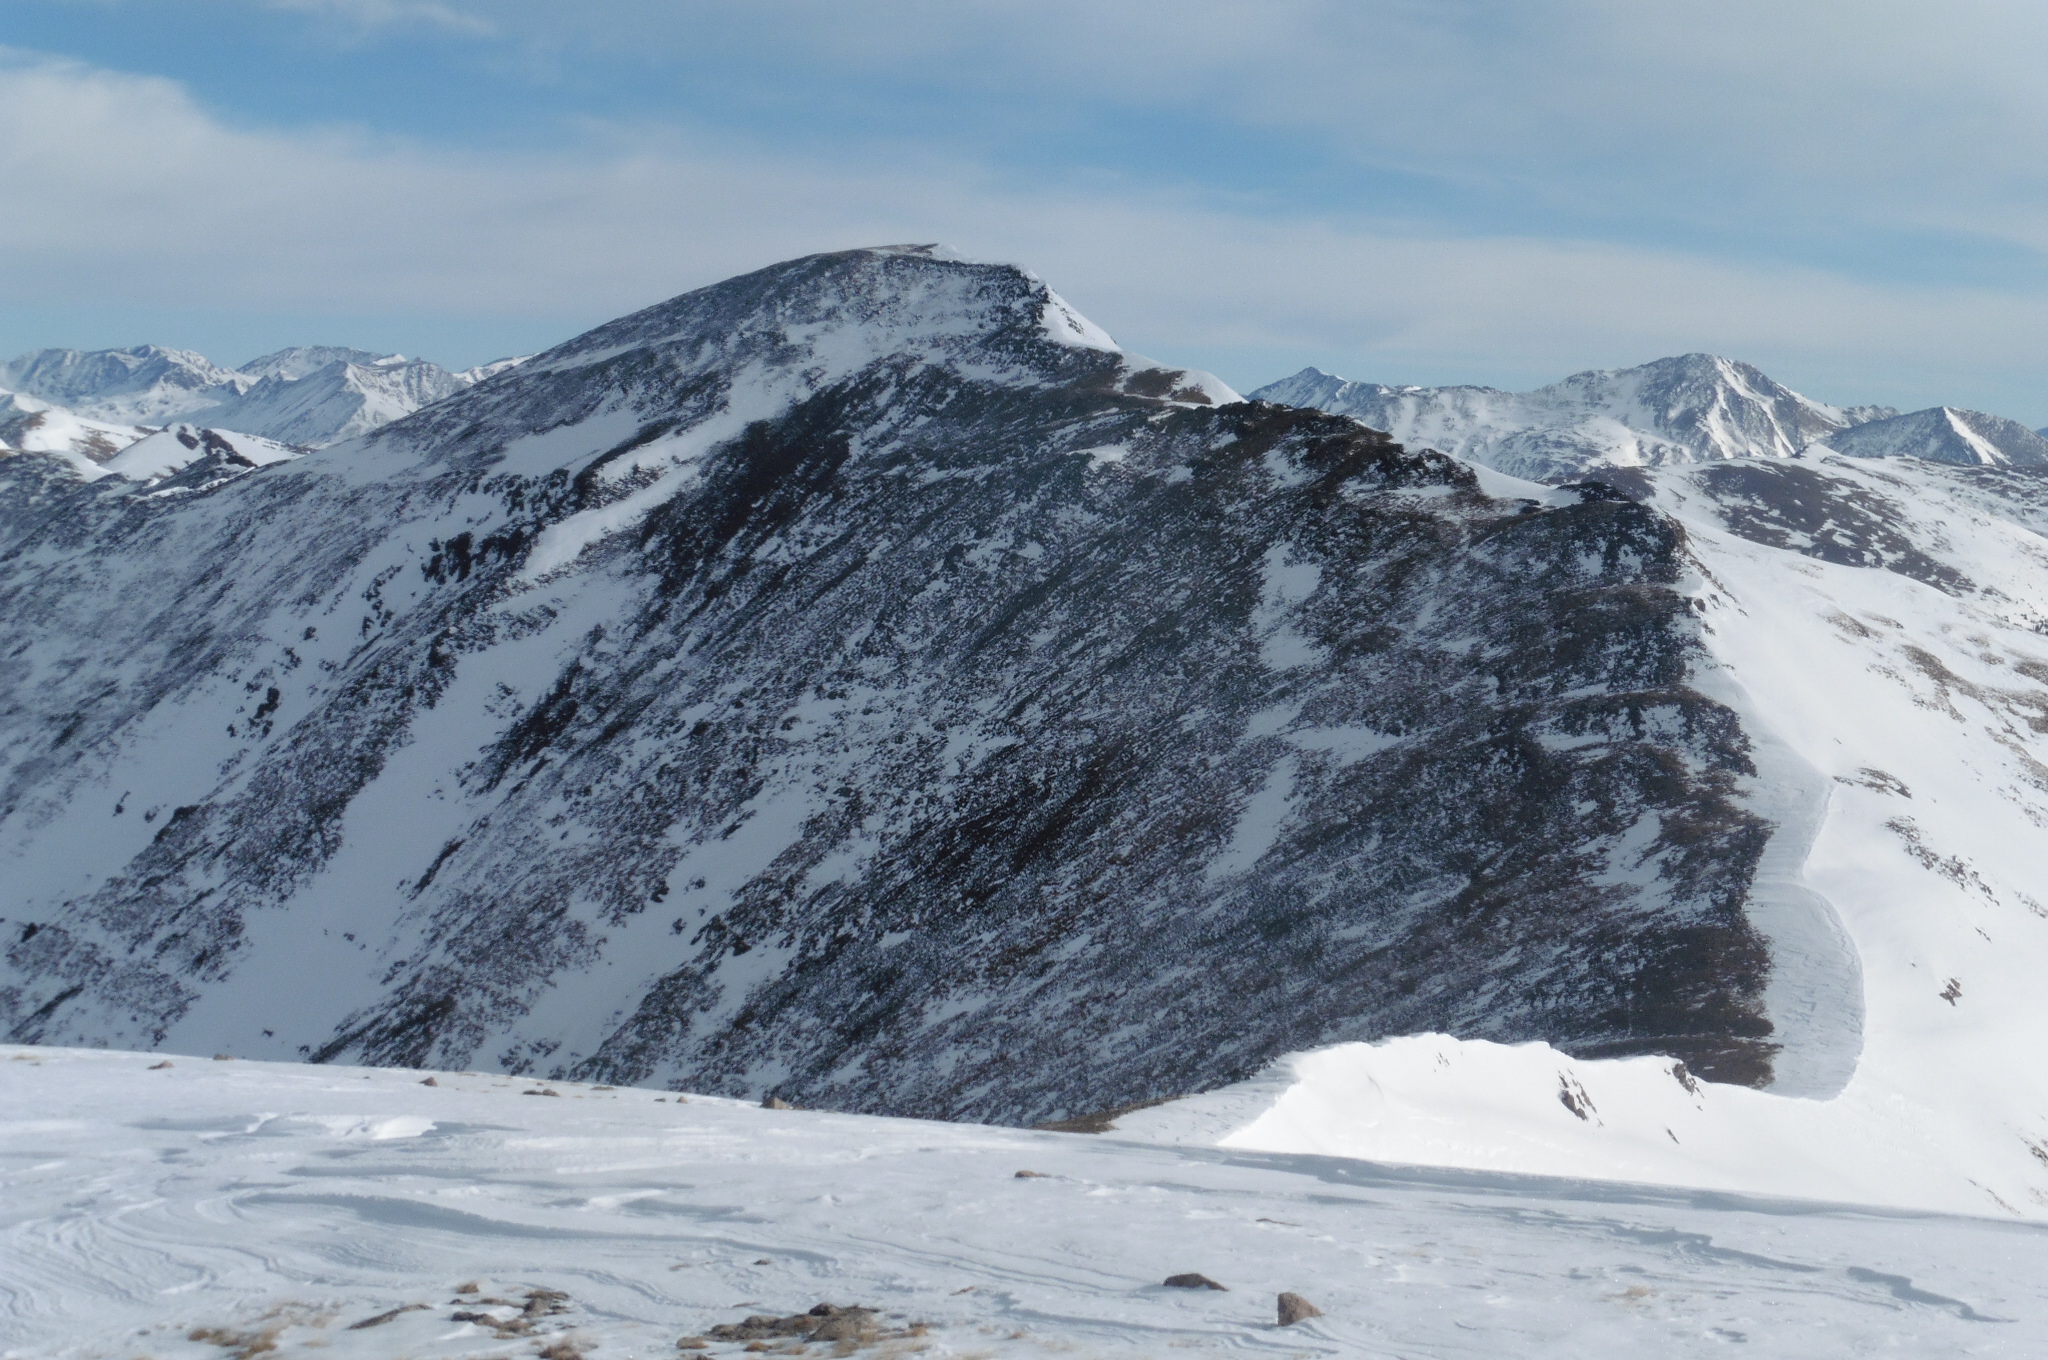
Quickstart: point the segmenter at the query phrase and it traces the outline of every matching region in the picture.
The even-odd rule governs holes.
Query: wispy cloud
[[[264,9],[300,13],[364,29],[427,27],[482,36],[498,33],[498,25],[478,10],[432,0],[257,0]]]
[[[17,56],[0,68],[0,181],[9,185],[9,210],[0,216],[0,290],[35,303],[234,307],[285,313],[402,313],[559,320],[564,331],[782,257],[863,243],[943,238],[973,253],[1028,262],[1124,342],[1182,362],[1207,361],[1240,383],[1266,379],[1307,360],[1380,380],[1546,380],[1574,368],[1707,348],[1751,358],[1830,399],[1949,400],[2044,419],[2007,398],[2034,389],[2035,358],[2048,346],[2048,299],[2022,291],[1855,280],[1824,269],[1585,239],[1448,233],[1396,222],[1227,210],[1200,192],[1021,185],[965,161],[809,158],[647,128],[601,127],[573,154],[466,151],[357,133],[290,132],[230,125],[198,105],[178,82]]]

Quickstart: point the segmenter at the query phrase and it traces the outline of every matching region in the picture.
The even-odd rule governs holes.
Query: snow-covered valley
[[[232,1356],[441,1357],[730,1355],[765,1344],[711,1339],[697,1352],[676,1345],[755,1315],[790,1316],[824,1303],[874,1308],[873,1339],[776,1346],[817,1356],[1062,1357],[1206,1354],[1542,1360],[1613,1356],[2032,1356],[2048,1345],[2048,1308],[2037,1281],[2048,1228],[2008,1222],[1596,1182],[1426,1169],[1316,1156],[1164,1146],[1125,1134],[1065,1134],[757,1107],[727,1100],[469,1074],[306,1066],[105,1051],[0,1049],[0,1355],[17,1360],[225,1360]],[[1302,1294],[1324,1314],[1282,1329],[1275,1313],[1280,1291]],[[1163,1286],[1182,1272],[1207,1275],[1225,1290]]]

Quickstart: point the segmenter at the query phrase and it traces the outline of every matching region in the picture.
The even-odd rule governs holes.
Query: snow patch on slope
[[[256,436],[179,424],[148,435],[106,461],[101,471],[139,481],[152,481],[166,477],[211,453],[246,467],[259,467],[300,457],[303,451]]]

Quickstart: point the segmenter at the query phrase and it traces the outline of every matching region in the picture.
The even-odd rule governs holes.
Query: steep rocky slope
[[[1775,833],[1736,712],[1698,687],[1705,655],[1683,528],[1605,487],[1530,497],[1332,415],[1241,401],[1213,378],[1134,362],[1027,273],[904,249],[810,257],[697,292],[603,327],[358,441],[177,495],[79,479],[51,459],[0,462],[0,602],[17,635],[0,664],[0,1013],[15,1039],[503,1067],[887,1111],[1034,1122],[1209,1087],[1305,1046],[1421,1030],[1550,1042],[1579,1055],[1671,1054],[1709,1078],[1761,1084],[1784,1058],[1769,1003],[1773,941],[1748,908]]]

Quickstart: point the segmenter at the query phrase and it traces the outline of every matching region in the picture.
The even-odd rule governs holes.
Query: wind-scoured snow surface
[[[1302,1155],[1168,1148],[1135,1140],[747,1107],[725,1100],[467,1074],[320,1068],[98,1051],[0,1048],[0,1354],[12,1360],[215,1360],[251,1354],[443,1358],[586,1353],[605,1360],[677,1356],[677,1341],[756,1314],[793,1315],[822,1302],[870,1307],[898,1338],[857,1350],[859,1355],[1002,1358],[1232,1354],[1470,1360],[1651,1356],[2036,1356],[2048,1342],[2048,1312],[2038,1282],[2043,1229],[2032,1225],[1495,1174],[1433,1171]],[[1274,1301],[1281,1290],[1305,1295],[1324,1315],[1281,1329]],[[495,1335],[537,1289],[558,1292],[517,1337]],[[1225,1291],[1163,1287],[1182,1272],[1207,1274]],[[740,1355],[745,1342],[715,1342],[694,1354]]]
[[[1751,365],[1707,354],[1689,354],[1621,370],[1584,372],[1530,392],[1512,393],[1484,387],[1405,387],[1349,381],[1312,368],[1253,392],[1256,398],[1350,415],[1409,444],[1441,450],[1520,477],[1546,482],[1567,481],[1605,466],[1637,467],[1740,457],[1784,457],[1863,421],[1896,415],[1890,408],[1840,408],[1811,400],[1778,383]]]
[[[788,1099],[845,1109],[1036,1123],[1211,1088],[1316,1045],[1436,1029],[1505,1042],[1542,1037],[1582,1056],[1669,1053],[1712,1080],[1767,1083],[1783,1048],[1766,1005],[1771,956],[1744,906],[1773,829],[1741,800],[1752,752],[1732,710],[1693,684],[1704,655],[1678,529],[1611,493],[1489,496],[1458,461],[1410,452],[1344,418],[1241,401],[1210,377],[1133,360],[1024,271],[893,249],[811,257],[716,286],[610,324],[367,438],[181,495],[175,476],[147,494],[10,459],[5,743],[0,799],[0,1013],[16,1039],[514,1070]]]

